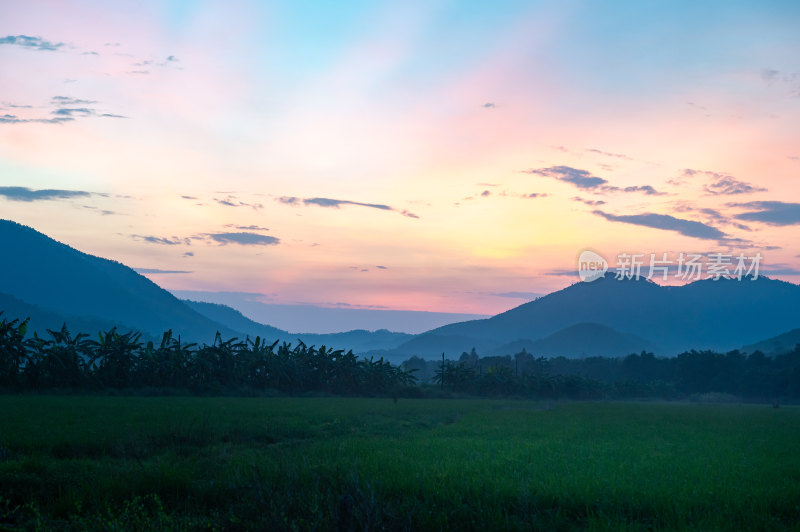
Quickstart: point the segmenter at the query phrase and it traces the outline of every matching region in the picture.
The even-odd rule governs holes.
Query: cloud
[[[91,196],[91,193],[86,191],[51,189],[45,189],[35,190],[27,187],[11,186],[0,186],[0,196],[13,201],[22,201],[27,202],[45,200],[67,199],[77,197],[86,197]]]
[[[64,43],[54,43],[37,36],[17,35],[9,35],[4,37],[0,37],[0,45],[14,45],[34,50],[45,51],[55,51],[64,46]]]
[[[707,193],[713,195],[728,195],[747,194],[757,192],[764,192],[768,190],[766,188],[756,187],[745,182],[737,180],[730,176],[725,176],[712,183],[705,186],[704,188]]]
[[[52,111],[52,114],[59,116],[67,116],[71,117],[75,114],[82,116],[89,116],[95,113],[93,110],[88,108],[62,108]]]
[[[601,200],[589,200],[576,196],[571,198],[574,201],[581,202],[589,206],[598,206],[606,204],[606,202]]]
[[[183,257],[193,257],[194,255],[194,253],[192,252],[185,252],[184,254],[183,252]]]
[[[97,101],[80,99],[66,96],[55,96],[51,98],[51,102],[55,105],[62,106],[91,105],[98,103]]]
[[[729,203],[728,206],[749,209],[751,211],[743,213],[734,216],[737,220],[754,221],[776,226],[784,226],[800,224],[800,203],[788,203],[777,201],[753,201],[755,202],[737,203]]]
[[[663,195],[666,193],[659,192],[649,185],[645,185],[641,186],[629,186],[622,189],[623,192],[642,192],[648,195]]]
[[[280,243],[280,239],[276,237],[247,232],[233,232],[229,233],[214,233],[205,235],[210,239],[223,245],[231,243],[242,245],[276,245]]]
[[[608,192],[643,193],[647,195],[665,195],[649,185],[631,186],[622,188],[608,184],[608,180],[594,175],[587,171],[566,166],[553,166],[553,167],[529,170],[527,173],[550,177],[569,183],[583,190],[594,192]]]
[[[138,235],[134,234],[129,236],[135,240],[140,240],[148,243],[164,245],[190,245],[190,238],[181,238],[176,236],[168,237],[159,237],[147,235]]]
[[[546,197],[549,195],[545,193],[529,193],[527,194],[521,194],[519,197],[527,199],[533,199]]]
[[[303,203],[307,205],[315,205],[323,207],[338,208],[343,205],[354,205],[366,207],[383,210],[395,210],[388,205],[357,202],[348,200],[341,200],[317,197],[313,198],[304,199]]]
[[[76,98],[68,96],[55,96],[50,99],[49,106],[51,107],[50,118],[36,117],[22,117],[10,114],[0,115],[0,124],[43,123],[57,124],[74,121],[77,118],[83,118],[92,116],[108,118],[128,118],[121,115],[109,113],[101,113],[96,109],[88,106],[98,103],[94,100]],[[30,109],[35,107],[30,105],[11,105],[8,107]]]
[[[791,275],[793,276],[800,275],[800,269],[782,264],[776,264],[764,269],[759,270],[760,275],[774,276],[781,275]]]
[[[491,102],[485,102],[481,107],[488,109],[496,108],[497,107],[495,103]]]
[[[531,300],[542,296],[541,293],[528,292],[520,291],[510,291],[512,292],[507,292],[491,293],[490,295],[499,297],[520,299]],[[576,275],[573,270],[572,275]]]
[[[263,209],[263,205],[259,203],[248,203],[240,201],[234,197],[230,195],[222,199],[218,198],[213,198],[217,203],[224,206],[235,207],[249,207],[255,210]]]
[[[481,193],[481,197],[487,197],[491,195],[491,192],[489,190],[485,190]]]
[[[389,268],[388,267],[381,265],[376,266],[377,269],[381,269],[385,270]]]
[[[709,182],[705,184],[703,188],[708,195],[734,195],[768,191],[767,189],[755,186],[751,184],[737,179],[732,176],[722,173],[710,171],[690,169],[685,169],[680,177],[668,181],[668,183],[678,186],[682,185],[693,179],[705,177],[710,178]]]
[[[155,268],[132,268],[135,272],[142,274],[188,274],[193,273],[192,271],[180,270],[166,270]]]
[[[235,228],[239,230],[250,231],[269,231],[270,228],[253,225],[244,226],[232,224],[229,224],[224,227]]]
[[[608,152],[592,148],[584,150],[588,152],[594,153],[608,157],[616,158],[621,159],[628,160],[632,160],[632,158],[626,155],[613,153]]]
[[[567,166],[553,166],[548,168],[533,169],[528,171],[528,173],[543,176],[550,177],[572,184],[577,187],[583,189],[594,189],[608,183],[608,180],[592,175],[589,171],[577,169]]]
[[[191,200],[196,200],[199,198],[192,196],[186,195],[182,195],[181,197],[182,199]]]
[[[66,116],[45,119],[43,118],[19,118],[17,115],[5,114],[0,116],[0,124],[9,124],[32,123],[43,123],[58,124],[75,120],[74,118]]]
[[[388,211],[397,212],[404,216],[417,219],[420,217],[408,210],[400,210],[385,204],[379,204],[359,202],[348,200],[343,200],[319,197],[311,198],[301,198],[285,196],[281,196],[276,199],[281,203],[291,205],[313,205],[321,207],[338,209],[342,206],[351,205],[364,207]]]
[[[682,219],[667,215],[651,213],[647,213],[634,215],[617,215],[609,214],[596,209],[593,213],[604,218],[609,221],[625,223],[664,230],[674,231],[686,236],[703,239],[718,240],[723,240],[728,239],[728,236],[720,230],[700,222]]]
[[[769,85],[780,85],[788,88],[791,96],[800,97],[800,73],[783,72],[779,70],[771,69],[764,69],[761,73],[762,79]]]

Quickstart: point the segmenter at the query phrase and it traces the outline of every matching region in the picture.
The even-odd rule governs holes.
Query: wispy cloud
[[[76,98],[65,96],[55,96],[51,98],[51,102],[55,105],[62,106],[93,105],[99,102],[92,100],[88,100]]]
[[[753,201],[755,202],[737,203],[729,203],[728,206],[733,207],[749,209],[751,211],[738,214],[734,216],[737,219],[742,220],[759,222],[775,226],[784,226],[800,224],[800,203],[788,203],[777,201]]]
[[[323,207],[338,208],[343,205],[353,205],[391,211],[393,208],[387,205],[381,204],[365,203],[348,200],[342,200],[327,198],[316,197],[314,198],[303,199],[303,203],[307,205],[315,205]]]
[[[214,201],[221,205],[231,207],[247,207],[251,208],[255,210],[259,210],[263,208],[263,204],[259,203],[251,203],[243,202],[232,196],[228,195],[227,197],[223,198],[214,198]]]
[[[790,96],[800,97],[800,73],[794,72],[785,72],[773,69],[764,69],[761,74],[764,81],[769,85],[781,85],[788,88]]]
[[[67,116],[63,116],[51,118],[22,118],[16,115],[9,114],[0,115],[0,124],[11,124],[34,123],[39,123],[60,124],[66,122],[74,121],[74,118]]]
[[[234,228],[239,230],[248,231],[269,231],[269,228],[255,225],[247,225],[247,226],[232,224],[228,224],[224,227]]]
[[[508,292],[501,292],[491,293],[490,295],[499,297],[519,299],[532,300],[538,297],[542,296],[542,294],[533,292],[517,291],[512,291]]]
[[[231,232],[227,233],[213,233],[205,235],[211,240],[224,245],[228,244],[251,245],[261,246],[266,245],[276,245],[280,243],[280,239],[272,236],[248,232]]]
[[[602,200],[593,200],[585,199],[581,197],[577,196],[570,198],[574,201],[583,203],[589,206],[600,206],[606,204],[606,202]]]
[[[44,200],[68,199],[78,197],[87,197],[93,194],[86,191],[73,190],[45,189],[34,190],[27,187],[13,186],[0,186],[0,196],[13,201],[19,201],[28,202]]]
[[[653,187],[649,185],[644,185],[640,186],[630,186],[620,189],[624,192],[641,192],[647,195],[663,195],[666,193],[659,192]]]
[[[46,40],[38,36],[16,35],[7,35],[9,36],[0,37],[0,45],[14,45],[33,50],[44,51],[55,51],[66,45],[60,42],[56,43]]]
[[[678,218],[668,215],[652,213],[648,213],[632,215],[614,215],[596,209],[593,213],[604,218],[608,221],[626,223],[664,230],[674,231],[686,236],[703,239],[716,240],[723,240],[728,238],[728,235],[716,228],[700,222]]]
[[[626,155],[622,154],[613,153],[592,148],[590,148],[585,150],[586,152],[593,153],[601,155],[608,157],[620,159],[625,160],[632,160],[632,158]]]
[[[608,180],[592,175],[589,171],[577,169],[567,166],[553,166],[548,168],[532,169],[527,173],[553,178],[573,185],[582,189],[594,189],[608,183]]]
[[[160,237],[149,235],[142,235],[132,234],[131,237],[135,240],[143,241],[149,243],[163,245],[191,245],[191,238],[183,238],[175,236],[169,237]]]
[[[653,187],[649,185],[644,185],[623,187],[619,187],[608,184],[608,180],[594,175],[588,171],[563,165],[544,168],[528,170],[528,173],[553,178],[563,182],[570,183],[578,188],[586,191],[603,193],[610,192],[639,193],[643,193],[647,195],[664,195]]]
[[[702,179],[709,180],[702,186],[707,195],[736,195],[767,191],[767,189],[753,185],[744,181],[739,180],[730,175],[718,172],[704,170],[688,169],[684,169],[680,176],[667,182],[673,185],[681,186],[693,180]]]
[[[367,203],[348,200],[344,200],[320,197],[308,198],[299,198],[291,196],[283,196],[276,199],[281,203],[291,205],[313,205],[326,208],[338,209],[343,206],[358,206],[387,211],[397,212],[404,216],[412,218],[418,218],[420,217],[410,211],[398,209],[384,204]]]
[[[167,270],[155,268],[132,268],[135,272],[142,274],[188,274],[193,273],[192,271],[182,270]]]
[[[8,114],[0,115],[0,124],[46,123],[53,124],[61,124],[74,121],[78,118],[94,117],[109,118],[128,118],[121,115],[103,112],[91,106],[98,101],[58,95],[51,98],[47,105],[38,107],[31,105],[6,105],[10,108],[23,109],[50,109],[49,116],[22,116],[15,114]]]

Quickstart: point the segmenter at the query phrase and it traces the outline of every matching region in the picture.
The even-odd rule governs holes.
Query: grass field
[[[530,529],[661,530],[800,530],[800,408],[763,406],[630,403],[540,403],[519,401],[310,398],[261,398],[0,396],[0,529],[145,530],[217,529],[222,530]]]

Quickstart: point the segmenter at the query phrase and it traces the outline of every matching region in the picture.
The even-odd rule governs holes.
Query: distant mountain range
[[[800,286],[782,281],[765,278],[737,280],[703,280],[680,286],[662,286],[645,279],[616,280],[611,273],[591,283],[578,283],[490,318],[446,325],[419,336],[393,350],[398,354],[405,352],[430,357],[438,354],[468,351],[473,347],[492,352],[523,345],[535,354],[566,353],[625,354],[645,349],[664,355],[673,355],[688,349],[732,350],[782,333],[800,326]]]
[[[415,336],[383,330],[372,331],[360,330],[329,334],[292,333],[248,319],[237,310],[220,304],[181,300],[121,263],[85,254],[15,222],[0,219],[0,245],[7,255],[0,263],[0,308],[3,318],[31,318],[31,330],[55,329],[65,322],[75,331],[92,333],[115,326],[143,331],[146,336],[156,339],[168,328],[188,340],[210,343],[218,330],[225,338],[250,336],[295,343],[299,338],[308,345],[321,345],[389,358],[396,362],[412,356],[437,357],[443,352],[452,359],[474,348],[482,355],[513,354],[523,349],[537,356],[620,356],[645,350],[668,356],[690,349],[711,349],[725,351],[743,346],[770,354],[791,350],[800,340],[800,286],[762,277],[756,280],[704,280],[681,286],[661,286],[645,279],[617,281],[611,273],[591,283],[578,283],[493,317],[449,324]]]
[[[355,330],[339,333],[324,334],[292,333],[267,325],[260,324],[244,316],[241,312],[225,305],[184,300],[184,303],[206,317],[254,338],[258,336],[272,341],[277,340],[295,343],[300,340],[309,345],[332,347],[336,349],[351,349],[356,353],[365,353],[397,346],[413,337],[413,335],[382,330],[375,331]]]
[[[326,307],[309,304],[283,304],[265,301],[263,294],[244,292],[225,292],[182,290],[170,290],[179,299],[221,304],[234,308],[258,323],[267,323],[276,328],[301,333],[321,333],[325,334],[349,331],[354,329],[369,330],[386,329],[414,334],[418,334],[443,325],[462,321],[489,318],[491,314],[473,314],[381,309],[379,308]]]

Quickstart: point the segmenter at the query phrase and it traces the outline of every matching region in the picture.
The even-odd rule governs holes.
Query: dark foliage
[[[535,357],[523,350],[513,356],[479,357],[475,351],[462,354],[459,360],[428,361],[413,357],[398,367],[382,359],[360,359],[349,351],[282,342],[267,343],[261,337],[224,340],[218,332],[212,345],[187,344],[167,330],[158,345],[142,342],[140,333],[121,333],[113,328],[92,340],[85,334],[72,335],[65,325],[58,331],[48,330],[48,338],[26,338],[28,321],[0,320],[0,388],[21,390],[72,389],[180,389],[209,393],[242,390],[272,390],[290,394],[316,392],[344,395],[420,395],[412,388],[418,377],[448,392],[485,396],[514,396],[557,399],[634,398],[685,398],[707,393],[725,394],[749,400],[780,401],[800,399],[800,344],[791,352],[771,358],[759,352],[747,355],[735,350],[724,354],[710,351],[689,351],[672,358],[660,358],[646,352],[621,358],[592,357],[580,359]]]
[[[240,340],[236,338],[224,340],[218,332],[212,345],[185,344],[170,331],[165,332],[159,345],[152,342],[143,343],[138,333],[120,333],[114,328],[98,335],[98,340],[90,340],[86,334],[72,335],[65,325],[58,331],[48,330],[48,338],[26,338],[27,320],[0,321],[0,387],[8,389],[107,389],[168,388],[201,391],[217,391],[251,389],[269,389],[289,393],[320,392],[344,395],[376,395],[397,394],[417,381],[412,373],[383,360],[359,359],[352,353],[322,347],[307,346],[301,342],[294,346],[287,343],[267,343],[260,338]]]
[[[708,393],[726,394],[748,400],[765,401],[800,400],[800,344],[792,352],[770,358],[758,351],[747,356],[737,350],[722,354],[711,351],[688,351],[672,358],[661,358],[645,352],[621,358],[591,357],[578,359],[561,357],[549,358],[535,357],[523,350],[513,356],[499,356],[479,357],[475,351],[463,353],[458,361],[423,360],[414,356],[403,364],[408,369],[414,368],[422,381],[428,381],[449,391],[480,395],[514,395],[544,398],[659,398],[666,399],[689,398]]]

